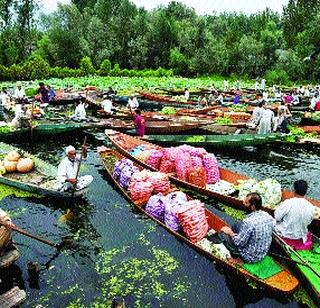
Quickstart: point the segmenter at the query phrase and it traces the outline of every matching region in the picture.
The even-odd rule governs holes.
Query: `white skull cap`
[[[67,154],[71,151],[75,151],[76,150],[75,147],[74,147],[70,145],[68,147],[67,145],[65,152],[66,150],[66,154]]]

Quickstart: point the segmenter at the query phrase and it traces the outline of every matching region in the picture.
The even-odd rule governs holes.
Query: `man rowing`
[[[5,252],[5,250],[11,246],[12,245],[11,236],[12,231],[10,230],[15,226],[12,222],[9,216],[6,212],[1,209],[0,210],[0,225],[1,223],[0,230],[0,256],[3,256]]]
[[[235,224],[231,228],[226,226],[222,227],[221,231],[218,235],[219,239],[226,247],[234,258],[240,257],[243,261],[253,263],[261,261],[268,253],[272,240],[272,233],[275,222],[273,218],[267,213],[262,210],[262,197],[257,193],[249,193],[245,198],[243,202],[246,207],[250,209],[253,212],[247,216],[242,223]]]
[[[311,234],[308,230],[309,225],[315,216],[316,212],[316,208],[308,201],[304,197],[306,194],[308,187],[307,182],[303,180],[298,180],[294,182],[294,197],[283,201],[275,210],[274,214],[276,221],[275,232],[282,237],[285,242],[297,250],[310,250],[312,247],[312,238]]]
[[[87,175],[81,176],[77,178],[78,171],[80,162],[80,155],[77,155],[76,150],[73,146],[69,145],[66,149],[66,156],[60,163],[58,167],[57,180],[58,182],[57,189],[61,191],[65,191],[80,190],[88,186],[92,182],[93,178],[91,175]],[[87,146],[83,144],[82,148],[83,158],[87,158]]]

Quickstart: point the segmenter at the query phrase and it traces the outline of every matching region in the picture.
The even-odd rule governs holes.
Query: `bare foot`
[[[228,260],[231,264],[241,266],[245,263],[239,258],[235,258],[231,257],[229,258],[228,259]]]

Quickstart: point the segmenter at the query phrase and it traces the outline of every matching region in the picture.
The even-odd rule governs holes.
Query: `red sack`
[[[189,238],[192,243],[196,243],[206,236],[209,228],[205,214],[205,209],[204,204],[197,200],[192,200],[187,202],[184,206],[179,209],[176,214],[185,234]]]

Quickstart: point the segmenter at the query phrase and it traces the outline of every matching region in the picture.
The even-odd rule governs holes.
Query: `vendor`
[[[311,223],[316,213],[316,209],[308,200],[304,199],[307,192],[308,186],[307,182],[303,180],[298,180],[294,182],[294,197],[284,201],[275,209],[274,216],[276,220],[276,224],[275,229],[276,233],[280,235],[286,243],[290,245],[297,250],[310,250],[312,245],[312,236],[308,229],[308,227]]]
[[[273,218],[267,213],[262,210],[262,197],[257,193],[249,193],[244,199],[243,203],[252,213],[245,218],[242,223],[236,224],[231,228],[226,226],[222,227],[220,233],[218,233],[218,240],[224,244],[234,258],[240,257],[243,261],[253,263],[261,261],[268,253],[272,240],[272,233],[275,222]]]
[[[135,111],[136,115],[134,117],[134,124],[136,128],[136,135],[142,137],[144,136],[145,132],[145,121],[142,115],[141,114],[141,110],[137,109]]]
[[[104,99],[101,104],[101,108],[102,107],[104,112],[108,114],[112,114],[112,101],[108,95],[106,95],[105,94]]]
[[[77,178],[77,172],[79,167],[80,161],[80,155],[77,155],[76,150],[73,146],[69,145],[66,149],[66,156],[60,163],[58,167],[57,178],[58,183],[56,187],[59,191],[65,191],[80,190],[88,186],[94,178],[90,175],[81,176]],[[83,153],[83,158],[87,158],[87,146],[83,145],[82,149]]]
[[[31,112],[27,107],[25,104],[23,104],[18,112],[16,112],[15,116],[10,125],[11,126],[15,128],[27,128],[31,127],[31,118],[32,120]]]
[[[128,104],[127,107],[132,110],[134,110],[138,108],[139,108],[139,103],[135,95],[133,93],[128,100]]]
[[[84,102],[79,101],[76,106],[74,115],[70,118],[77,121],[83,121],[87,120],[86,113],[86,106]]]

